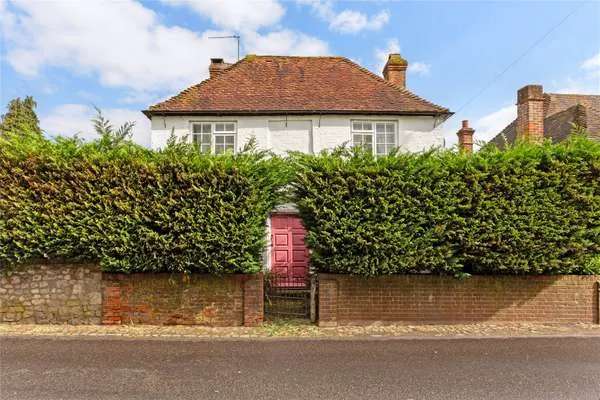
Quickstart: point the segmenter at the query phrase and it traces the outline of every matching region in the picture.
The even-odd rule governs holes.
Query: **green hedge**
[[[280,190],[288,179],[281,159],[257,151],[248,151],[238,155],[202,155],[189,146],[173,144],[163,152],[154,152],[126,142],[108,147],[101,141],[85,145],[77,140],[60,139],[54,142],[32,138],[24,138],[0,137],[0,266],[5,267],[37,259],[99,260],[104,270],[129,272],[140,271],[168,271],[222,273],[249,273],[259,271],[266,233],[265,223],[268,213],[279,201]]]
[[[600,144],[577,137],[564,144],[540,146],[521,144],[503,151],[488,147],[472,156],[448,151],[435,151],[423,154],[401,154],[377,158],[359,151],[340,150],[315,156],[295,154],[297,177],[294,185],[296,202],[307,227],[312,264],[318,271],[372,275],[425,272],[453,274],[581,274],[600,273]]]

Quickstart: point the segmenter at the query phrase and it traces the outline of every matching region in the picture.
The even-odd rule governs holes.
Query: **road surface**
[[[555,399],[600,400],[600,337],[592,338],[472,339],[319,340],[199,341],[107,339],[0,338],[0,398],[25,400],[38,399],[367,399],[462,399]]]

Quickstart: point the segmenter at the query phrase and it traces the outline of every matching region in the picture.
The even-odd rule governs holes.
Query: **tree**
[[[7,108],[7,113],[2,115],[0,121],[0,134],[4,134],[11,133],[21,135],[32,134],[42,136],[42,132],[39,126],[39,120],[35,111],[37,104],[31,95],[24,98],[25,99],[17,98],[10,101]]]
[[[93,125],[96,132],[100,137],[100,144],[106,147],[114,147],[125,141],[130,140],[133,133],[133,129],[135,126],[135,122],[131,121],[126,122],[116,129],[113,126],[109,120],[103,116],[102,112],[98,107],[94,107],[97,114],[92,120]]]

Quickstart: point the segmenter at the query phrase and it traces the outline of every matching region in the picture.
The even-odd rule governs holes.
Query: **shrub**
[[[294,196],[308,231],[307,242],[312,249],[311,260],[317,271],[368,275],[427,272],[450,274],[519,274],[600,273],[597,256],[600,252],[600,144],[576,137],[566,143],[537,145],[519,144],[504,151],[488,147],[473,155],[458,154],[450,151],[435,151],[419,154],[397,154],[377,158],[358,150],[339,150],[318,155],[294,155],[297,174],[294,186]]]
[[[252,273],[260,270],[260,258],[265,241],[265,223],[268,213],[279,202],[280,190],[288,180],[282,159],[250,149],[237,155],[201,155],[189,145],[173,144],[163,151],[156,152],[137,146],[127,141],[109,143],[105,140],[86,144],[76,140],[59,139],[53,142],[33,137],[23,138],[0,137],[0,265],[7,266],[38,258],[88,260],[99,260],[104,270],[128,272],[141,271],[165,271],[221,273]]]

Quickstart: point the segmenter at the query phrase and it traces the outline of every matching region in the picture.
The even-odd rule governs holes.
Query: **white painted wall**
[[[433,147],[443,147],[444,143],[442,132],[435,128],[435,118],[427,116],[371,116],[349,115],[332,115],[310,116],[291,116],[287,118],[280,116],[227,116],[221,117],[199,116],[153,116],[151,122],[151,148],[158,149],[165,146],[172,132],[179,138],[187,136],[190,140],[191,123],[201,121],[232,121],[237,123],[237,145],[239,149],[254,135],[260,148],[269,149],[281,154],[288,150],[299,150],[309,152],[318,152],[324,149],[331,149],[346,142],[351,144],[351,120],[394,121],[398,126],[397,142],[401,150],[415,152],[429,149]]]

